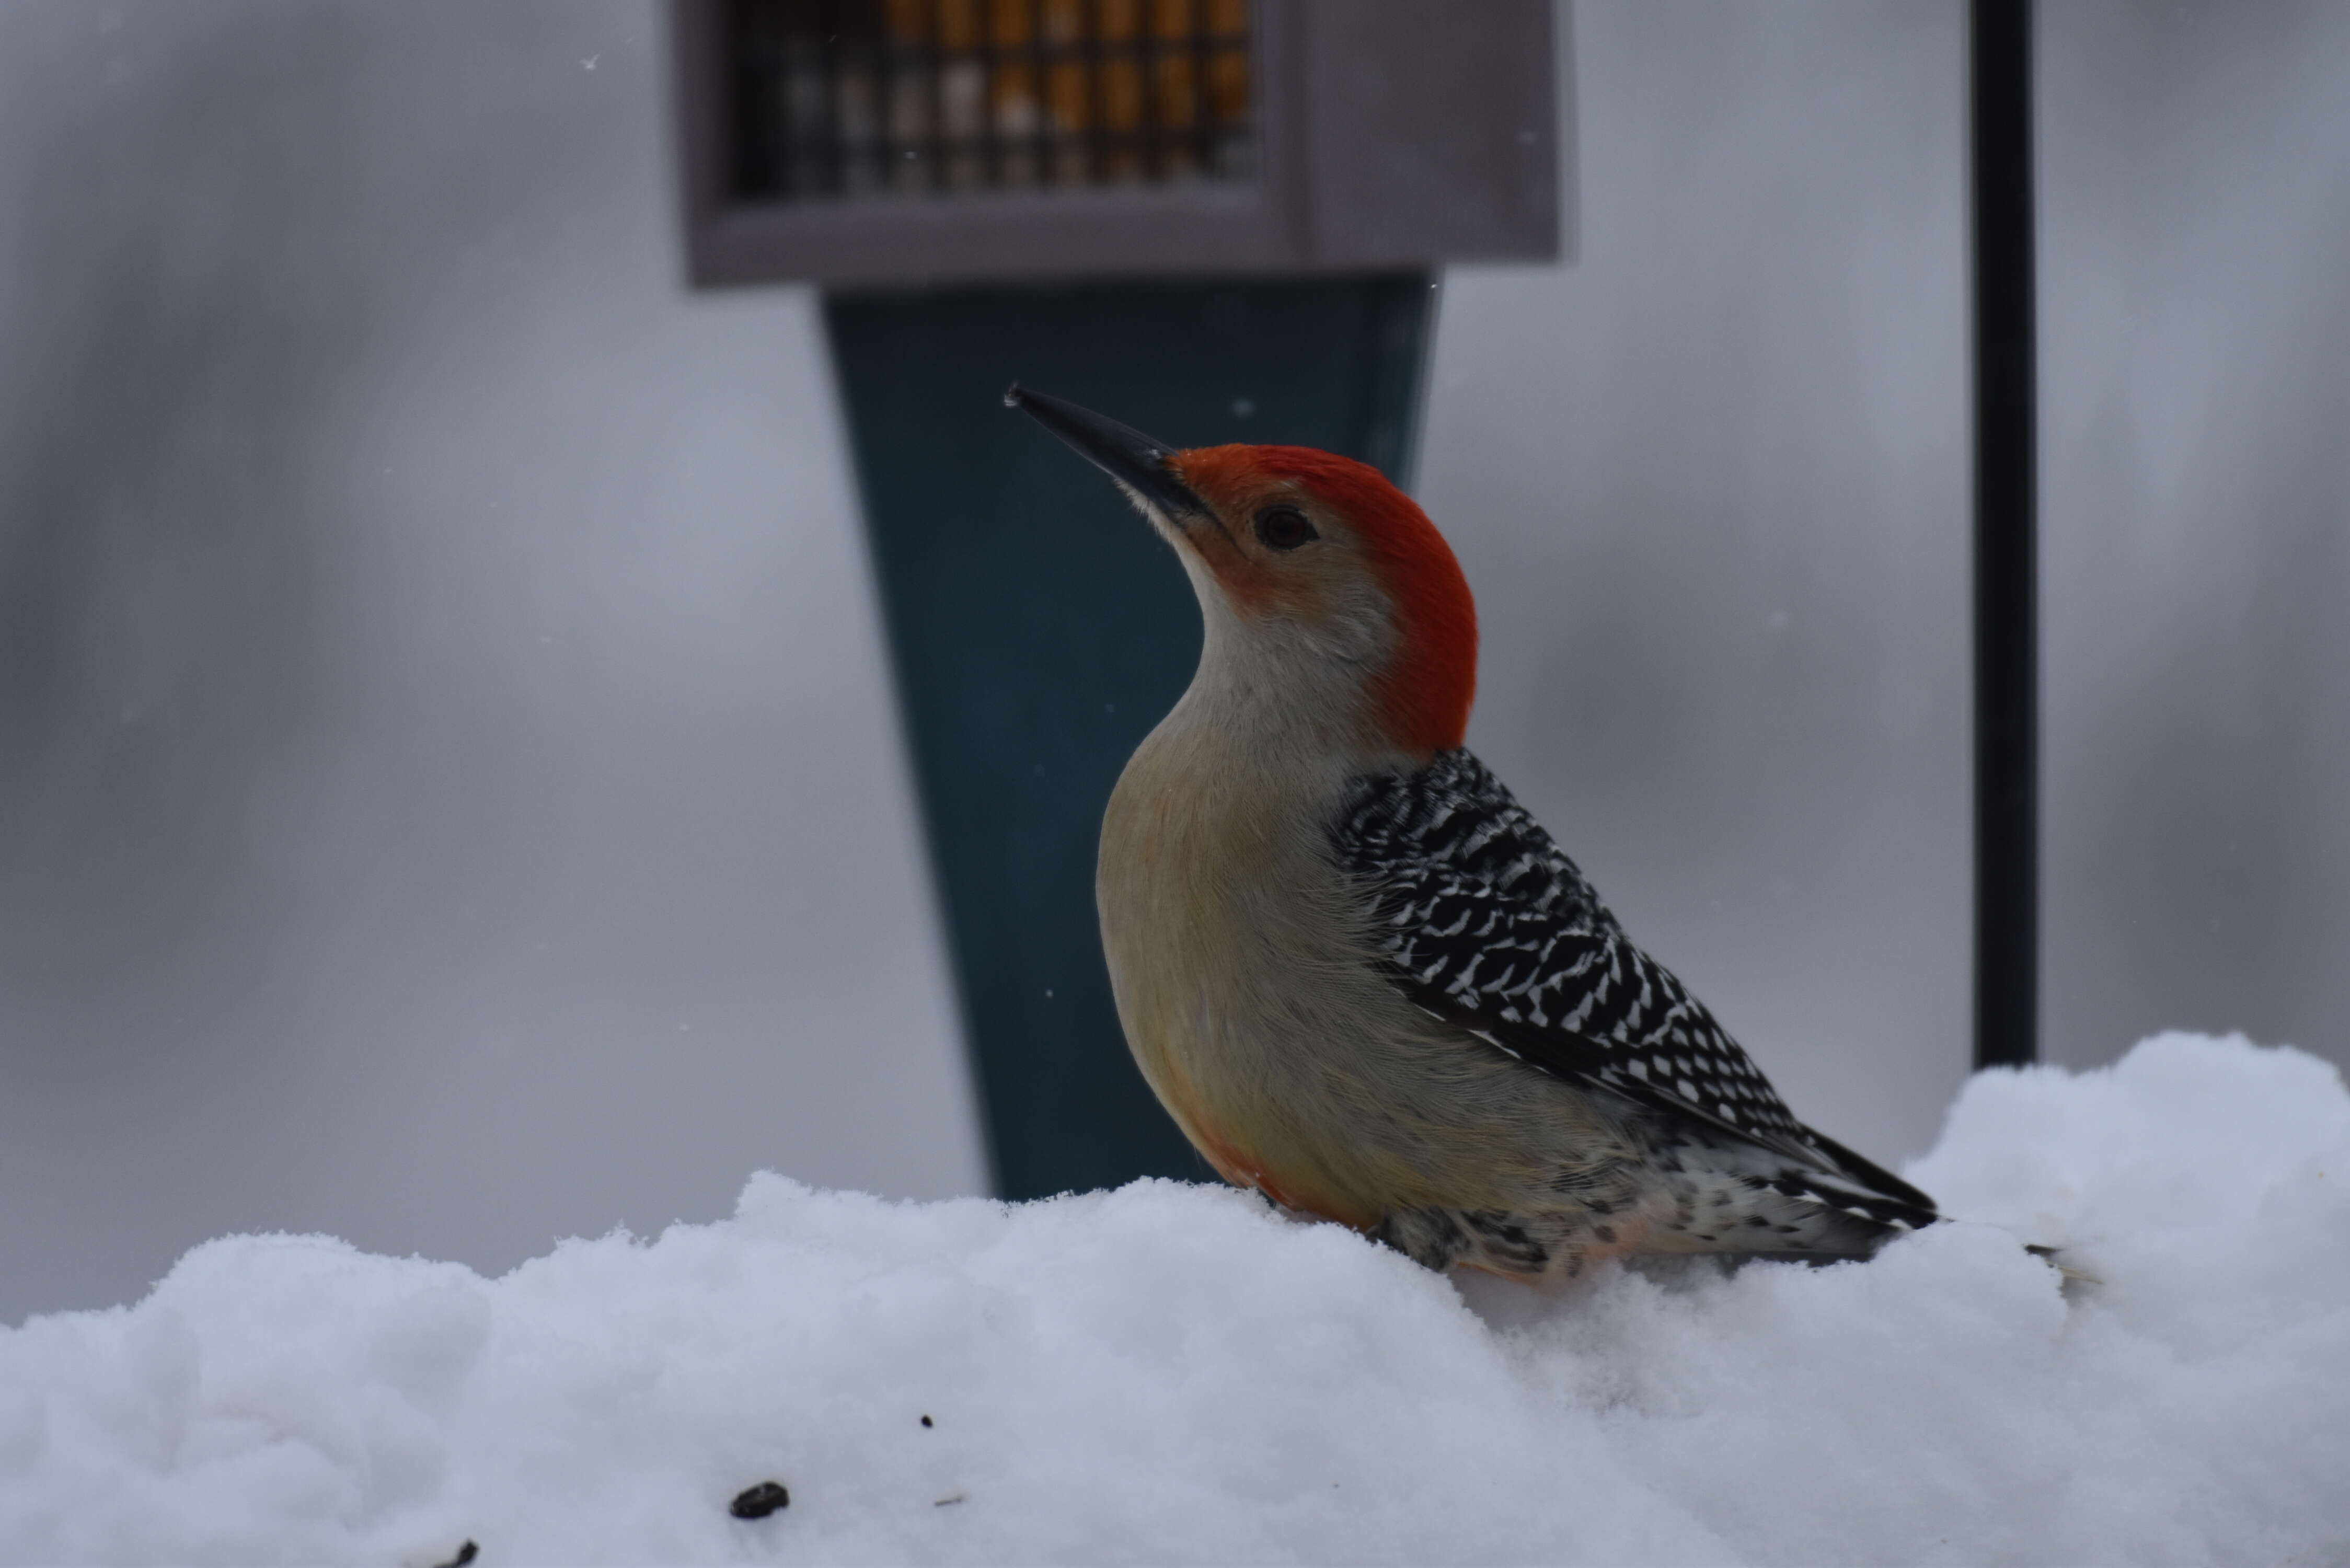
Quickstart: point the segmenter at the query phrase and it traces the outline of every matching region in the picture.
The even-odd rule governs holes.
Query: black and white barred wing
[[[1542,1070],[1711,1125],[1931,1215],[1930,1199],[1798,1122],[1748,1055],[1671,972],[1632,944],[1573,863],[1473,754],[1456,749],[1419,773],[1359,778],[1332,835],[1341,864],[1365,880],[1371,893],[1375,934],[1394,981],[1415,1002]]]
[[[1736,1129],[1767,1137],[1800,1138],[1804,1131],[1749,1059],[1670,973],[1629,941],[1578,869],[1472,753],[1455,750],[1417,774],[1376,774],[1360,780],[1336,836],[1345,865],[1374,884],[1376,938],[1399,984],[1431,1012],[1477,1026],[1504,1025],[1510,1037],[1555,1036],[1555,1046],[1534,1064],[1591,1079],[1620,1092],[1644,1090]]]

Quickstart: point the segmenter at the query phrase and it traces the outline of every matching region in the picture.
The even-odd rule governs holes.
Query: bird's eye
[[[1294,550],[1319,537],[1316,531],[1301,511],[1289,507],[1274,507],[1259,514],[1255,521],[1257,535],[1263,544],[1273,549],[1284,552]]]

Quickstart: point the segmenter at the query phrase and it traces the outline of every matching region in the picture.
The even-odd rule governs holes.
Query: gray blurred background
[[[984,1170],[812,294],[790,288],[697,296],[682,286],[655,0],[11,0],[0,8],[0,1316],[130,1299],[191,1243],[228,1230],[306,1229],[502,1269],[569,1234],[718,1217],[752,1168],[911,1198],[981,1190]],[[1706,996],[1807,1116],[1883,1158],[1922,1152],[1965,1071],[1970,1034],[1962,5],[1581,0],[1570,26],[1580,255],[1569,268],[1456,269],[1445,280],[1418,488],[1479,587],[1489,649],[1472,741],[1582,861],[1638,936]],[[2350,8],[2064,2],[2041,29],[2047,1054],[2090,1065],[2156,1028],[2241,1029],[2343,1056],[2350,1037]]]

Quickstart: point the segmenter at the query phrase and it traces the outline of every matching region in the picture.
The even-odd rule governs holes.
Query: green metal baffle
[[[1001,1196],[1020,1199],[1118,1184],[1147,1174],[1197,1179],[1211,1174],[1154,1099],[1124,1045],[1100,950],[1092,889],[1097,842],[1107,798],[1127,758],[1185,689],[1199,655],[1201,618],[1187,581],[1168,548],[1095,472],[1000,401],[1012,380],[1069,398],[1180,446],[1250,441],[1309,445],[1354,455],[1403,480],[1431,315],[1430,275],[1414,272],[1358,277],[836,296],[826,306],[903,710]]]

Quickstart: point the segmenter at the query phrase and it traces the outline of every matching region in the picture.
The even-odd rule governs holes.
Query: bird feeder
[[[1100,812],[1127,755],[1182,691],[1198,655],[1198,615],[1180,574],[1143,524],[1034,430],[1003,413],[1000,393],[1017,379],[1191,445],[1263,441],[1322,446],[1407,478],[1438,265],[1451,261],[1554,261],[1561,251],[1562,218],[1551,0],[672,0],[686,257],[696,286],[819,283],[999,1191],[1018,1198],[1204,1170],[1155,1103],[1123,1046],[1097,940],[1090,884]]]

